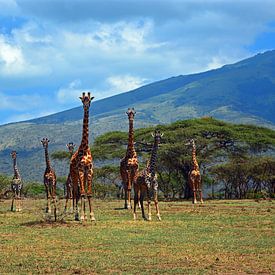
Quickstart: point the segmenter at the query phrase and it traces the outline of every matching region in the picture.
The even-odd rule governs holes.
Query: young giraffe
[[[151,153],[150,159],[147,163],[146,167],[138,176],[134,186],[135,195],[134,198],[134,221],[137,218],[136,209],[139,199],[140,199],[141,208],[142,212],[142,216],[145,220],[146,218],[144,211],[143,201],[145,195],[147,196],[148,208],[148,220],[151,221],[151,193],[153,193],[154,202],[158,219],[161,220],[158,203],[158,187],[156,171],[157,151],[163,134],[156,130],[152,135],[154,138],[154,142]]]
[[[16,151],[12,151],[11,154],[11,156],[13,160],[13,164],[14,174],[11,185],[11,189],[13,193],[13,195],[11,207],[11,211],[18,211],[18,212],[22,210],[21,207],[21,193],[23,184],[17,165],[17,153]],[[15,203],[15,208],[14,206]]]
[[[188,176],[188,182],[190,186],[190,187],[193,191],[193,203],[196,204],[197,202],[197,198],[196,200],[197,194],[199,192],[200,202],[203,203],[202,194],[201,181],[201,177],[199,169],[199,166],[196,157],[196,147],[194,139],[190,139],[192,140],[187,144],[192,146],[192,168],[189,173]]]
[[[85,209],[86,197],[88,199],[90,214],[91,221],[95,221],[91,198],[92,194],[92,186],[93,168],[92,155],[89,146],[89,113],[90,103],[94,97],[91,97],[90,92],[89,91],[87,95],[84,92],[80,98],[83,104],[84,112],[83,123],[82,140],[80,145],[78,149],[74,154],[71,159],[70,166],[70,172],[73,184],[73,188],[74,198],[76,201],[75,208],[75,220],[79,220],[78,205],[78,200],[77,195],[78,186],[80,187],[81,205],[81,221],[86,220],[86,216]]]
[[[49,138],[42,138],[41,142],[45,151],[45,155],[46,167],[44,174],[44,182],[46,193],[47,198],[47,202],[46,213],[51,213],[51,199],[54,206],[54,217],[56,222],[57,216],[56,197],[56,175],[54,170],[51,166],[48,151],[48,143],[51,141],[47,139]]]
[[[70,172],[69,171],[65,185],[65,189],[66,199],[64,211],[65,212],[67,211],[68,203],[69,201],[71,212],[73,208],[73,202],[72,204],[73,198],[73,188],[71,176]],[[70,161],[74,153],[75,144],[72,142],[71,142],[67,144],[66,145],[69,151],[70,155]]]
[[[128,144],[125,157],[121,160],[120,165],[120,172],[122,180],[124,190],[125,194],[125,203],[124,208],[126,209],[130,209],[131,207],[131,190],[133,185],[137,178],[138,172],[138,161],[136,152],[134,146],[134,129],[133,127],[134,117],[136,113],[134,109],[135,108],[128,108],[128,111],[125,113],[128,115],[129,125]]]

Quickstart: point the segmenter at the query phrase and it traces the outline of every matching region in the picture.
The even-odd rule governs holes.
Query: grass
[[[137,221],[133,221],[131,211],[121,209],[123,201],[95,201],[96,223],[87,222],[82,224],[75,222],[72,215],[68,215],[63,222],[54,223],[47,221],[43,213],[45,205],[45,200],[24,200],[24,210],[16,214],[9,211],[10,201],[0,201],[0,274],[7,273],[15,273],[24,274],[28,273],[103,274],[158,274],[162,273],[195,274],[271,274],[274,269],[272,265],[272,256],[274,256],[274,201],[208,201],[203,205],[193,205],[189,202],[161,202],[160,207],[163,221],[159,222],[154,215],[151,222],[142,221],[140,214]]]

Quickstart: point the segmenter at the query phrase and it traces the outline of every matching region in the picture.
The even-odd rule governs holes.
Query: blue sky
[[[78,97],[81,92],[89,90],[99,99],[130,90],[151,82],[173,76],[203,71],[219,67],[225,64],[234,62],[261,52],[275,48],[275,0],[269,0],[214,0],[210,1],[196,0],[189,1],[179,0],[80,0],[76,1],[64,0],[0,0],[0,124],[28,119],[50,114],[80,105]]]

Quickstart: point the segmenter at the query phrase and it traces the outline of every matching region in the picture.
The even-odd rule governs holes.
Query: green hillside
[[[275,50],[255,56],[232,65],[227,65],[219,69],[197,74],[174,77],[147,85],[126,93],[121,94],[101,100],[93,102],[91,106],[91,118],[90,127],[92,140],[99,135],[112,130],[126,130],[129,125],[124,111],[129,107],[134,106],[137,111],[135,122],[135,127],[139,128],[161,124],[165,124],[184,119],[209,116],[236,123],[253,124],[275,128]],[[12,170],[9,152],[14,149],[19,152],[18,161],[24,176],[30,179],[42,179],[44,168],[44,157],[40,139],[46,136],[51,140],[49,151],[65,150],[65,144],[70,141],[79,144],[81,137],[83,107],[73,109],[45,117],[23,122],[0,126],[0,173],[12,174]],[[58,172],[62,174],[66,173],[66,166],[59,165]]]

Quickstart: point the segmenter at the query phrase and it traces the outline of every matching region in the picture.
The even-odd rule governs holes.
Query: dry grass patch
[[[45,200],[24,200],[24,211],[17,213],[9,212],[10,201],[3,201],[0,205],[0,273],[36,273],[93,274],[119,274],[123,273],[138,274],[230,274],[272,274],[272,256],[274,256],[274,201],[208,201],[203,205],[193,205],[189,202],[161,202],[160,207],[163,221],[159,222],[154,215],[151,222],[142,221],[140,213],[136,222],[132,220],[133,216],[131,211],[121,209],[123,201],[95,201],[96,223],[86,222],[82,224],[73,220],[73,214],[67,215],[63,220],[56,223],[45,219],[43,212]]]

